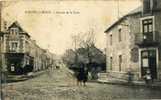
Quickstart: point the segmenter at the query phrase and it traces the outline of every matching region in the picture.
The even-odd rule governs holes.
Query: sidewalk
[[[16,82],[23,81],[36,77],[41,75],[42,74],[46,72],[46,70],[42,70],[44,71],[35,72],[31,72],[26,75],[7,75],[6,81],[7,83]]]
[[[161,81],[154,81],[152,84],[148,85],[144,82],[146,81],[133,81],[130,83],[126,80],[116,78],[110,77],[105,77],[107,78],[103,77],[105,78],[100,78],[96,81],[99,83],[107,84],[118,85],[134,86],[142,86],[156,88],[161,88]]]

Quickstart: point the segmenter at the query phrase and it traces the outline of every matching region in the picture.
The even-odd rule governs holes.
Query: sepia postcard
[[[161,18],[161,0],[0,0],[0,100],[152,100],[161,100]]]

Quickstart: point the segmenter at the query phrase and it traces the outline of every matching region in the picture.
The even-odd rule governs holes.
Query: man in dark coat
[[[85,86],[88,79],[88,72],[87,67],[86,67],[83,65],[81,65],[77,73],[77,77],[76,75],[77,79],[77,83],[78,85],[82,85],[82,81],[84,85]]]
[[[86,83],[88,79],[88,71],[87,67],[84,67],[83,70],[83,81],[85,87],[86,85]]]
[[[81,84],[83,80],[83,75],[84,77],[83,73],[84,75],[83,67],[80,67],[77,72],[77,76],[76,74],[77,80],[77,85],[81,85]]]

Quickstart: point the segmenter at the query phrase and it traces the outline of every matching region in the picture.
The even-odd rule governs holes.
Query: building
[[[134,79],[137,80],[143,79],[144,75],[146,74],[147,70],[150,70],[152,78],[157,80],[161,79],[161,27],[160,29],[161,23],[161,1],[159,0],[143,0],[142,2],[142,6],[132,11],[126,15],[122,17],[110,26],[109,26],[105,32],[106,34],[107,41],[106,52],[106,56],[107,60],[106,63],[108,75],[112,75],[113,77],[122,78],[126,78],[127,72],[131,71],[134,75]]]
[[[21,26],[16,20],[15,22],[11,24],[8,28],[6,32],[4,32],[3,37],[2,44],[3,46],[1,51],[3,55],[2,62],[3,60],[3,65],[8,72],[14,74],[23,74],[27,72],[34,71],[38,71],[42,70],[47,69],[50,64],[51,66],[51,62],[48,62],[53,60],[53,58],[49,57],[53,54],[48,51],[48,52],[37,45],[36,41],[31,39],[31,36],[25,31],[24,30]]]
[[[33,60],[31,56],[30,56],[28,51],[27,49],[29,45],[28,43],[30,38],[30,35],[21,28],[18,22],[15,22],[11,25],[10,25],[8,29],[5,33],[3,39],[4,37],[4,42],[3,42],[4,47],[2,51],[5,57],[4,58],[5,64],[7,68],[7,70],[10,72],[17,73],[21,73],[24,71],[22,71],[25,66],[25,65],[29,64],[27,65],[33,65]]]

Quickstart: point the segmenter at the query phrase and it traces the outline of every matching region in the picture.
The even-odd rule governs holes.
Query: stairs
[[[99,79],[103,80],[101,79],[107,79],[107,73],[99,73],[98,75]]]

